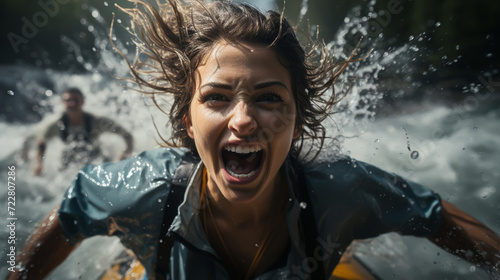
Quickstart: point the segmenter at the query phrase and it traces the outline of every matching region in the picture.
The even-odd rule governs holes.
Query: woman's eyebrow
[[[207,83],[201,86],[200,88],[209,87],[214,88],[218,88],[223,89],[230,90],[232,89],[231,85],[219,83],[213,82],[209,82],[211,83]]]
[[[277,85],[289,90],[287,86],[283,83],[279,81],[269,81],[271,82],[266,82],[260,83],[254,86],[254,90],[257,90],[266,88],[271,87]],[[228,90],[232,90],[232,86],[227,84],[214,82],[210,82],[201,86],[200,88],[210,87],[213,88],[218,88]]]
[[[269,81],[271,82],[266,82],[258,84],[254,86],[254,90],[257,90],[265,88],[274,86],[276,85],[281,86],[287,90],[289,90],[287,86],[283,83],[279,81]]]

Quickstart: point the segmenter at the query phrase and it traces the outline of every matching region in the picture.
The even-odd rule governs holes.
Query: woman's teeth
[[[259,157],[261,154],[262,148],[258,146],[251,146],[229,145],[224,148],[223,157],[225,164],[225,168],[228,173],[232,176],[236,178],[248,178],[256,174],[260,164],[261,157]]]
[[[223,148],[228,151],[241,154],[245,154],[257,152],[261,150],[261,148],[256,146],[252,147],[244,146],[246,147],[238,146],[227,146]]]
[[[232,176],[238,178],[248,178],[254,175],[256,171],[254,170],[247,174],[237,174],[226,168],[227,172]]]

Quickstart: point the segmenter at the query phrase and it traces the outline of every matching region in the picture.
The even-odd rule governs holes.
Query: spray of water
[[[335,89],[340,96],[350,86],[349,92],[325,123],[330,139],[318,160],[329,160],[340,154],[348,154],[374,163],[431,186],[437,186],[437,190],[444,193],[444,199],[460,202],[467,198],[473,214],[483,215],[485,223],[500,229],[497,202],[500,192],[496,191],[495,182],[500,182],[499,173],[491,168],[499,161],[500,136],[490,133],[480,134],[481,131],[496,131],[494,120],[500,117],[499,110],[492,110],[488,116],[480,115],[469,119],[466,114],[454,108],[429,107],[419,112],[394,118],[375,118],[387,89],[383,86],[390,82],[380,80],[382,76],[393,75],[398,78],[399,90],[391,93],[400,97],[419,84],[412,81],[411,61],[422,52],[410,42],[425,39],[425,33],[410,39],[406,46],[384,50],[376,48],[378,40],[383,40],[382,36],[371,36],[366,24],[377,15],[371,8],[375,2],[371,1],[368,5],[368,13],[364,15],[361,7],[355,7],[346,18],[336,37],[328,46],[340,59],[345,59],[356,42],[353,38],[356,33],[364,35],[360,56],[374,48],[372,54],[359,63],[351,64]],[[135,152],[155,147],[157,136],[151,121],[151,114],[161,128],[166,119],[148,100],[115,80],[112,76],[125,77],[128,71],[126,64],[111,48],[108,35],[109,25],[95,7],[87,6],[81,22],[86,27],[95,43],[92,51],[97,58],[94,62],[86,61],[79,46],[69,38],[61,37],[69,53],[86,71],[78,74],[48,69],[42,70],[25,66],[0,67],[0,78],[11,79],[8,96],[20,98],[25,106],[23,114],[36,116],[25,120],[17,115],[17,121],[5,120],[0,122],[0,129],[9,133],[0,135],[0,165],[4,171],[7,166],[16,165],[18,171],[17,208],[19,245],[23,243],[36,223],[58,203],[62,193],[76,172],[78,166],[63,170],[47,168],[44,178],[31,178],[34,155],[33,143],[24,139],[32,139],[38,126],[34,121],[38,115],[45,119],[54,113],[61,112],[60,97],[56,93],[69,86],[78,86],[86,95],[84,109],[97,115],[110,116],[132,132],[136,145]],[[363,255],[378,267],[382,267],[381,275],[404,275],[405,280],[423,278],[407,264],[412,263],[429,279],[429,275],[449,276],[458,275],[479,279],[483,276],[478,269],[473,272],[448,258],[436,257],[435,249],[412,240],[403,244],[398,237],[392,236],[358,248],[358,253]],[[96,279],[98,272],[106,267],[106,258],[110,259],[121,250],[117,242],[112,243],[101,239],[87,241],[87,249],[82,249],[54,274],[54,279]],[[63,146],[61,140],[49,143],[46,166],[56,166]],[[103,140],[103,150],[110,150],[112,155],[122,143],[110,136]],[[129,56],[131,42],[113,36],[112,41]],[[99,259],[90,247],[109,246],[108,254]],[[412,151],[419,151],[419,156],[409,156],[407,141],[401,127],[411,136]],[[306,18],[309,2],[303,0],[299,20]],[[119,14],[116,19],[117,25],[128,30],[126,22]],[[435,259],[439,265],[433,267],[425,264],[428,258]],[[3,251],[0,278],[6,271]],[[451,269],[459,268],[456,272],[441,272],[439,266]],[[449,116],[456,116],[454,124],[450,129]],[[472,170],[484,170],[480,179]],[[0,192],[0,201],[6,201],[5,192]],[[0,240],[6,240],[6,232],[1,231]],[[473,209],[478,200],[485,206]],[[0,217],[5,220],[5,211],[0,211]],[[429,67],[429,75],[437,69]],[[453,140],[457,145],[448,145]],[[443,156],[430,157],[438,153]],[[0,175],[4,181],[5,172]]]

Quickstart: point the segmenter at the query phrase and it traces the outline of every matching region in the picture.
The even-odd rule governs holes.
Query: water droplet
[[[475,272],[476,268],[476,266],[471,266],[470,269],[471,272]]]
[[[8,90],[7,93],[8,94],[12,96],[14,95],[14,92],[12,90]]]
[[[50,90],[46,90],[45,93],[46,96],[49,97],[53,95],[53,92]]]
[[[410,41],[414,40],[414,36],[409,36],[409,41]]]
[[[437,27],[441,26],[441,24],[442,23],[438,22],[434,25]]]
[[[259,248],[260,247],[259,244],[258,245],[256,242],[255,247]]]
[[[379,143],[381,141],[379,139],[375,139],[374,142],[375,143]]]
[[[110,206],[114,206],[109,200],[108,202]]]
[[[158,199],[158,202],[161,203],[163,201],[160,199]]]
[[[331,180],[335,179],[334,178],[334,175],[330,175],[329,178]]]
[[[407,131],[404,127],[400,127],[404,130],[406,137],[407,143],[407,147],[408,151],[411,151],[410,143],[409,138]]]
[[[105,1],[104,4],[104,6],[108,6],[109,5],[107,1]]]
[[[300,202],[300,204],[299,204],[302,209],[306,209],[307,207],[307,203],[305,202]]]
[[[415,150],[411,152],[410,157],[413,159],[417,159],[419,156],[419,152]]]

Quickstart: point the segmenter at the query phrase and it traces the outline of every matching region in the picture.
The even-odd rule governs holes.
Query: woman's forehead
[[[224,41],[214,45],[211,51],[206,56],[197,69],[197,77],[198,87],[200,86],[199,82],[205,82],[211,80],[226,80],[230,82],[235,79],[253,80],[272,79],[279,80],[289,85],[290,81],[290,75],[288,71],[280,62],[276,53],[273,49],[260,44],[232,44]]]
[[[237,41],[220,40],[213,43],[209,50],[205,55],[201,61],[201,65],[205,64],[209,59],[219,58],[222,56],[227,56],[231,55],[240,54],[250,56],[253,54],[261,54],[259,55],[267,54],[277,56],[276,51],[264,44],[256,43],[248,43]]]

